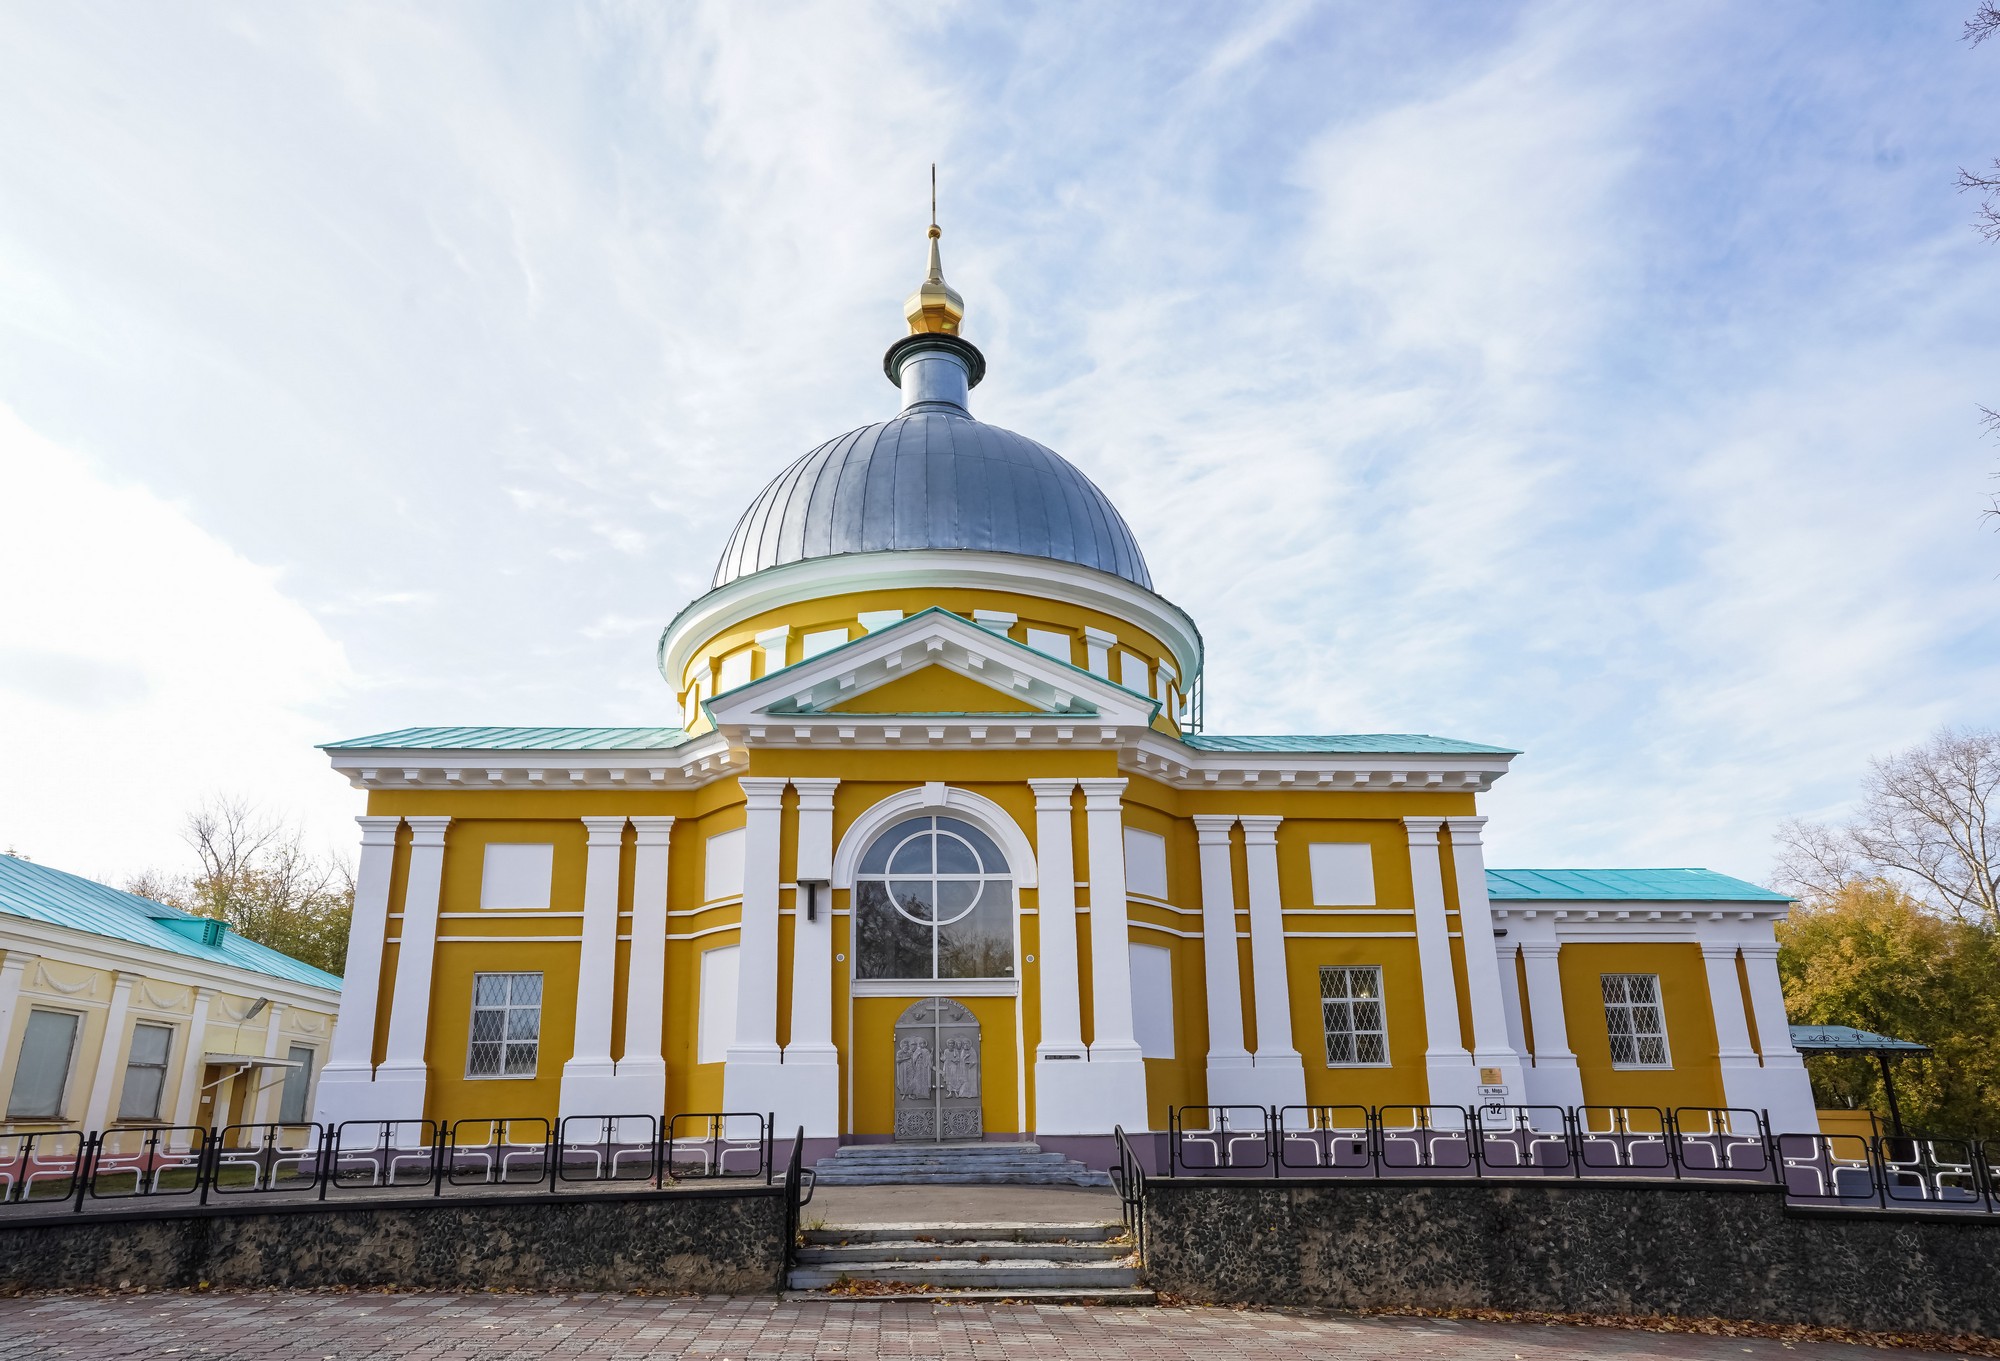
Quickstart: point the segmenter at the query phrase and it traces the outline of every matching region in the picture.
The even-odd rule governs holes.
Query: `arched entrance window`
[[[1006,861],[993,839],[966,821],[945,816],[917,816],[896,823],[875,839],[863,856],[854,883],[855,964],[858,978],[909,980],[1014,978],[1014,888]]]

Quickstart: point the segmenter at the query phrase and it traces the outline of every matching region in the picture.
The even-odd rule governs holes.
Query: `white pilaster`
[[[788,641],[791,631],[789,627],[779,627],[759,632],[754,640],[763,653],[763,675],[769,675],[785,668]]]
[[[1463,952],[1474,1035],[1473,1063],[1476,1068],[1482,1104],[1515,1105],[1527,1103],[1523,1058],[1508,1033],[1506,996],[1497,954],[1491,906],[1486,882],[1481,831],[1487,820],[1483,817],[1448,818],[1447,826],[1452,848]]]
[[[770,1114],[787,1105],[781,1051],[777,1041],[779,933],[780,838],[785,778],[738,778],[746,798],[746,814],[736,1030],[734,1042],[725,1052],[724,1099],[726,1110]]]
[[[181,1068],[171,1123],[182,1128],[193,1127],[196,1118],[204,1061],[207,1024],[216,989],[198,986],[194,990],[189,1022],[182,1039]],[[193,1142],[191,1137],[177,1141],[182,1148]]]
[[[329,1043],[329,1056],[316,1085],[314,1119],[328,1123],[376,1117],[373,1057],[396,835],[399,817],[362,816],[356,819],[362,829],[362,841],[338,1015]],[[176,1123],[189,1124],[194,1119],[193,1099],[188,1097]],[[198,1015],[190,1039],[190,1050],[199,1050],[203,1025]]]
[[[1086,654],[1086,670],[1106,679],[1111,679],[1111,653],[1117,642],[1116,635],[1108,631],[1087,626],[1083,631]]]
[[[1281,1107],[1303,1105],[1306,1098],[1302,1058],[1295,1045],[1276,846],[1279,816],[1245,816],[1238,818],[1244,834],[1247,891],[1251,940],[1253,1012],[1256,1018],[1258,1047],[1253,1056],[1253,1074],[1256,1104]]]
[[[1470,1054],[1463,1048],[1454,968],[1451,956],[1439,848],[1441,818],[1405,817],[1414,892],[1415,919],[1427,1035],[1426,1064],[1431,1105],[1471,1106],[1478,1105],[1477,1074]]]
[[[1206,1068],[1208,1103],[1216,1105],[1263,1105],[1256,1088],[1252,1058],[1245,1046],[1243,1001],[1235,887],[1231,854],[1231,829],[1236,821],[1235,815],[1196,815],[1193,819],[1197,833],[1200,874],[1203,944],[1209,1041]]]
[[[38,958],[32,952],[20,949],[8,949],[0,966],[0,1063],[13,1049],[14,1022],[19,1010],[19,1001],[26,966]]]
[[[635,835],[634,894],[626,994],[623,1052],[615,1064],[621,1109],[663,1118],[666,1097],[666,1066],[663,1059],[664,963],[668,916],[668,878],[671,831],[675,820],[672,816],[631,817]]]
[[[1124,778],[1095,778],[1079,780],[1085,799],[1092,958],[1092,1037],[1089,1052],[1095,1126],[1090,1133],[1109,1133],[1116,1124],[1130,1132],[1149,1129],[1145,1070],[1134,1030],[1122,807]]]
[[[271,1123],[277,1120],[286,1070],[277,1068],[257,1069],[254,1075],[256,1099],[249,1118],[256,1123]],[[286,1004],[272,1001],[266,1008],[266,1023],[262,1054],[268,1058],[281,1058],[281,1026]]]
[[[584,897],[572,1056],[563,1064],[559,1097],[559,1112],[562,1117],[657,1114],[643,1109],[627,1109],[619,1086],[611,1050],[614,999],[616,995],[616,953],[624,816],[582,818],[587,833]]]
[[[1078,1134],[1098,1132],[1090,1067],[1082,1038],[1072,808],[1077,782],[1073,779],[1029,780],[1035,796],[1038,922],[1037,964],[1041,1006],[1040,1035],[1035,1058],[1036,1132],[1046,1134]]]
[[[103,1130],[111,1121],[111,1106],[121,1066],[120,1062],[127,1038],[127,1021],[130,992],[136,975],[121,971],[116,974],[91,1089],[83,1119],[83,1128],[88,1131]]]
[[[1704,940],[1700,945],[1704,962],[1711,1011],[1717,1038],[1719,1067],[1728,1106],[1759,1111],[1767,1107],[1763,1070],[1750,1038],[1737,965],[1737,944],[1733,939],[1724,941]],[[1676,1062],[1686,1062],[1695,1056],[1676,1056]],[[1671,1004],[1663,997],[1663,1009]]]
[[[839,1135],[840,1064],[833,1038],[833,921],[831,888],[835,778],[792,779],[798,798],[796,890],[794,897],[791,1031],[783,1054],[788,1100],[780,1130],[804,1127],[808,1137],[834,1138]]]
[[[1559,969],[1560,942],[1553,935],[1553,923],[1544,919],[1536,932],[1520,941],[1523,970],[1526,976],[1528,1021],[1532,1032],[1533,1064],[1526,1074],[1529,1103],[1536,1105],[1570,1107],[1585,1104],[1578,1062],[1568,1043],[1566,1015]]]
[[[1768,1112],[1771,1130],[1775,1133],[1818,1133],[1819,1125],[1810,1080],[1802,1059],[1790,1042],[1789,1025],[1777,963],[1778,947],[1775,940],[1742,942],[1741,948],[1762,1059],[1762,1105]]]
[[[438,916],[441,905],[443,852],[449,817],[406,818],[412,834],[389,1030],[384,1061],[377,1069],[374,1096],[379,1114],[368,1118],[416,1119],[423,1117],[427,1080],[426,1054]]]

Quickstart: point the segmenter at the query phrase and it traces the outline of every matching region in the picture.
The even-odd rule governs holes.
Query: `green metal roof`
[[[674,727],[414,727],[371,736],[320,744],[322,750],[359,749],[419,750],[532,750],[565,751],[662,750],[679,746],[690,739],[683,729]]]
[[[1577,900],[1722,901],[1790,902],[1789,896],[1712,871],[1698,868],[1661,868],[1653,869],[1563,869],[1487,870],[1488,896],[1495,901]]]
[[[1181,738],[1185,744],[1198,750],[1258,753],[1338,753],[1519,755],[1513,749],[1421,734],[1381,734],[1238,736],[1191,734]]]
[[[1847,1026],[1831,1025],[1791,1025],[1789,1029],[1794,1048],[1803,1053],[1847,1052],[1892,1053],[1931,1053],[1929,1046]]]
[[[226,965],[337,992],[342,979],[226,930],[212,946],[165,924],[171,921],[198,923],[205,920],[137,895],[117,890],[101,883],[12,856],[0,854],[0,913],[11,915],[149,947],[216,964]]]

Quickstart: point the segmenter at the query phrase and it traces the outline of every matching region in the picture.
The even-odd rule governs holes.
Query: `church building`
[[[1808,1077],[1789,1039],[1772,934],[1784,897],[1707,870],[1499,870],[1486,867],[1480,801],[1518,753],[1486,743],[1406,734],[1226,736],[1200,730],[1203,637],[1190,615],[1156,591],[1137,540],[1115,506],[1076,466],[1032,439],[974,419],[969,404],[987,361],[960,333],[964,303],[944,279],[933,225],[927,278],[906,302],[908,329],[882,361],[901,410],[822,444],[777,473],[736,524],[707,591],[664,626],[658,727],[419,727],[327,745],[334,768],[366,793],[356,905],[338,1025],[317,1092],[320,1120],[763,1112],[823,1143],[1039,1138],[1102,1166],[1110,1131],[1163,1130],[1181,1105],[1733,1107],[1768,1111],[1773,1130],[1816,1130]]]

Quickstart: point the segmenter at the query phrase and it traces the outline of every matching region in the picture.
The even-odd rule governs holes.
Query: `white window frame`
[[[1331,1068],[1385,1068],[1392,1065],[1387,1022],[1386,1000],[1381,965],[1343,966],[1327,965],[1320,968],[1321,1015],[1326,1067]],[[1362,1028],[1354,1025],[1354,1004],[1356,1000],[1374,1002],[1379,1014],[1380,1027]],[[1362,1059],[1363,1040],[1371,1037],[1380,1039],[1380,1059]],[[1352,1040],[1352,1058],[1336,1059],[1334,1051],[1336,1035]],[[1373,995],[1354,996],[1353,984],[1356,977],[1372,978]],[[1339,995],[1329,996],[1330,975],[1342,975],[1342,989]],[[1335,1018],[1345,1019],[1345,1026],[1336,1030]]]
[[[126,1062],[119,1088],[116,1116],[117,1122],[148,1123],[159,1122],[171,1066],[176,1026],[158,1021],[140,1020],[134,1022],[127,1048]],[[158,1073],[151,1113],[147,1114],[128,1113],[127,1099],[135,1069]],[[133,1055],[141,1029],[162,1030],[166,1036],[165,1051],[157,1063],[143,1063],[136,1061]]]
[[[313,1114],[312,1085],[319,1063],[317,1050],[312,1046],[293,1043],[287,1046],[287,1060],[296,1060],[303,1054],[303,1068],[287,1068],[285,1079],[281,1085],[278,1115],[281,1121],[288,1123],[305,1123],[311,1120]],[[301,1082],[300,1099],[300,1111],[296,1120],[287,1120],[284,1102],[295,1078]]]
[[[1614,1070],[1665,1070],[1673,1067],[1664,1014],[1664,994],[1657,973],[1620,973],[1600,974],[1600,993],[1603,1000],[1608,1041]],[[1660,1055],[1658,1062],[1642,1059],[1643,1040],[1658,1039]],[[1651,992],[1651,1000],[1631,1000],[1633,981],[1642,981]],[[1620,1039],[1629,1040],[1631,1057],[1623,1060],[1618,1057]],[[1622,1034],[1614,1025],[1613,1014],[1622,1014],[1628,1020],[1628,1027]],[[1618,980],[1620,997],[1615,1001],[1612,996],[1611,980]],[[1642,1030],[1641,1023],[1649,1019],[1654,1028]]]
[[[541,1045],[541,1023],[546,984],[546,974],[533,971],[483,971],[474,973],[471,1006],[472,1023],[469,1029],[465,1069],[466,1079],[476,1081],[531,1080],[538,1076]],[[535,1060],[532,1068],[525,1072],[507,1072],[510,1047],[522,1041],[510,1041],[508,1037],[513,1012],[531,1010],[535,1013]],[[479,1000],[480,979],[503,978],[509,980],[507,1001],[500,1006],[482,1005]],[[474,1072],[473,1053],[478,1044],[498,1044],[500,1051],[500,1071],[491,1073]],[[501,1038],[496,1041],[476,1040],[478,1014],[483,1011],[498,1011],[501,1015]],[[513,1000],[514,980],[531,977],[537,979],[536,1000],[531,1004],[516,1004]]]

